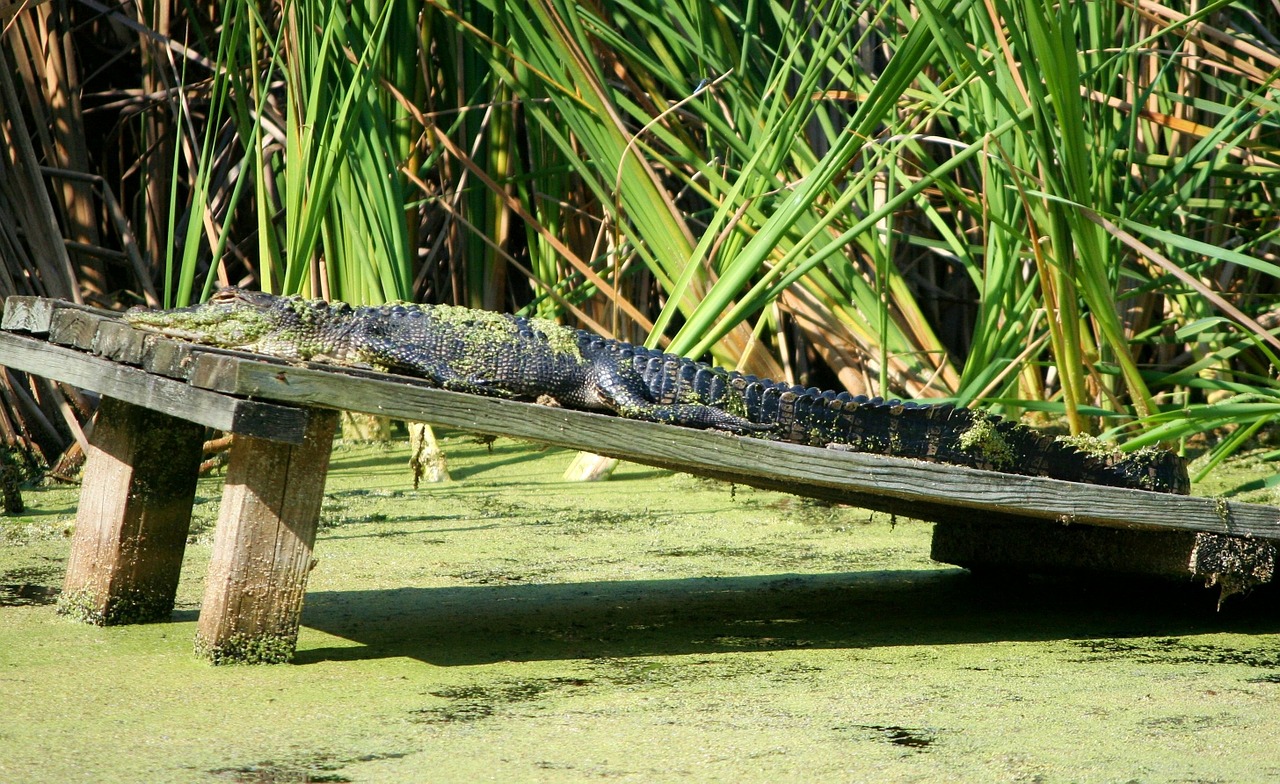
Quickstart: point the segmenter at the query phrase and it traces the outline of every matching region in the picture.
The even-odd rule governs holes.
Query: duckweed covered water
[[[413,490],[406,445],[339,447],[334,457],[296,659],[290,666],[212,667],[191,654],[221,480],[203,479],[176,610],[170,622],[108,629],[79,625],[54,614],[78,490],[59,488],[27,493],[28,515],[0,520],[0,782],[305,782],[851,781],[1248,782],[1280,778],[1280,619],[1274,594],[1260,592],[1215,611],[1216,595],[1194,586],[1066,580],[988,583],[928,560],[929,525],[629,465],[607,483],[569,485],[559,479],[573,454],[499,439],[491,448],[458,435],[444,440],[455,482]]]

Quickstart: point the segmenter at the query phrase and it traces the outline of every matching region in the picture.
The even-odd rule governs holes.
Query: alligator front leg
[[[367,340],[363,353],[370,364],[385,371],[418,377],[441,389],[485,396],[510,399],[516,397],[513,393],[488,380],[475,378],[458,370],[455,363],[440,357],[438,352],[410,343],[405,343],[386,338]]]
[[[676,403],[666,404],[656,403],[647,397],[644,386],[641,382],[614,372],[605,372],[595,379],[595,392],[603,403],[622,417],[679,425],[702,429],[718,429],[738,433],[758,433],[771,430],[772,426],[759,424],[712,406],[689,403]]]

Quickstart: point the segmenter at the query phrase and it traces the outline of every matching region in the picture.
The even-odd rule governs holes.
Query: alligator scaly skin
[[[593,351],[612,354],[641,373],[653,400],[665,405],[690,397],[711,406],[737,412],[750,423],[770,425],[770,430],[756,436],[811,445],[934,461],[983,469],[1113,486],[1186,494],[1190,485],[1184,460],[1171,452],[1153,449],[1134,454],[1088,452],[1022,425],[967,408],[865,396],[790,385],[718,368],[679,356],[581,333]]]
[[[1184,461],[1170,452],[1152,449],[1126,455],[1081,450],[1013,422],[962,407],[873,398],[782,384],[537,319],[449,306],[402,304],[354,308],[346,304],[225,289],[205,305],[169,311],[132,311],[124,318],[136,326],[200,342],[298,360],[316,360],[366,366],[419,377],[445,389],[522,400],[542,400],[571,408],[612,411],[622,416],[701,428],[715,428],[756,437],[1103,485],[1182,493],[1190,488]]]

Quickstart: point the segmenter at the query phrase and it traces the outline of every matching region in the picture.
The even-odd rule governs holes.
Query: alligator
[[[257,353],[297,362],[319,361],[414,376],[447,390],[613,413],[625,417],[823,447],[919,459],[989,470],[1104,485],[1185,494],[1190,490],[1185,462],[1170,451],[1148,448],[1125,454],[1094,440],[1059,439],[988,413],[960,406],[868,397],[780,383],[561,325],[553,321],[446,305],[393,304],[357,307],[340,302],[223,288],[205,304],[170,310],[132,309],[123,316],[132,326],[208,345]]]

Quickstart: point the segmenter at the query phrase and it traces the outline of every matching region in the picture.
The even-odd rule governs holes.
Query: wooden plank
[[[192,351],[203,350],[194,344],[167,338],[160,334],[135,329],[118,318],[119,314],[74,305],[70,303],[30,297],[11,297],[6,303],[6,311],[15,328],[36,333],[47,333],[49,342],[81,349],[113,361],[144,368],[149,372],[184,380],[190,372]]]
[[[29,296],[10,296],[5,300],[3,317],[0,321],[0,329],[36,333],[47,333],[55,305],[54,301],[45,298]]]
[[[185,381],[188,379],[194,365],[193,355],[197,349],[192,344],[151,336],[158,339],[149,341],[143,355],[142,367],[149,372]]]
[[[214,662],[267,663],[286,661],[293,656],[308,573],[313,565],[311,557],[337,414],[331,411],[314,416],[302,446],[285,445],[237,435],[233,444],[198,629],[197,651]]]
[[[86,622],[104,625],[166,620],[172,612],[187,535],[201,457],[204,428],[194,423],[107,397],[102,400],[90,439],[74,536],[59,606],[60,612]]]
[[[93,344],[94,353],[106,359],[121,363],[140,367],[148,372],[183,381],[187,380],[194,365],[193,355],[205,349],[194,344],[168,338],[160,334],[138,330],[119,320],[104,320],[97,325],[97,332]]]
[[[136,329],[121,320],[110,319],[99,322],[93,345],[94,353],[106,359],[140,367],[148,372],[184,381],[188,379],[194,366],[194,355],[201,352],[219,350],[165,337],[161,334]]]
[[[68,308],[56,308],[52,315],[48,336],[49,342],[89,351],[93,349],[99,325],[108,319],[105,315],[91,311]]]
[[[91,390],[173,416],[217,429],[289,443],[301,443],[309,416],[307,410],[291,406],[246,400],[192,387],[178,381],[157,376],[72,349],[13,333],[0,332],[0,365]]]
[[[125,364],[142,367],[149,372],[182,380],[186,379],[192,366],[191,353],[199,351],[219,352],[219,350],[165,337],[157,333],[134,329],[119,318],[120,314],[64,301],[37,297],[13,296],[6,299],[4,317],[0,330],[47,334],[49,342],[89,351],[107,359]],[[242,357],[252,357],[248,354],[229,352]]]
[[[145,356],[148,352],[148,344],[156,341],[148,341],[147,336],[120,320],[108,319],[97,324],[95,336],[92,343],[92,348],[95,354],[109,360],[135,366],[141,365]]]
[[[970,515],[979,520],[1030,518],[1119,527],[1196,530],[1280,539],[1280,509],[1262,505],[1081,484],[1046,478],[1020,476],[920,461],[768,441],[437,390],[398,377],[344,374],[241,360],[219,360],[214,369],[198,367],[192,382],[234,394],[378,414],[539,441],[654,465],[832,500],[927,520],[945,520]]]
[[[1082,485],[1035,477],[1024,477],[923,462],[733,437],[599,415],[432,390],[419,380],[355,370],[302,368],[139,334],[119,323],[101,320],[101,314],[72,315],[75,309],[58,309],[52,320],[64,323],[65,339],[97,346],[102,351],[178,377],[189,377],[195,386],[236,395],[373,413],[535,440],[794,493],[801,482],[807,495],[925,519],[1015,520],[1019,518],[1058,519],[1098,525],[1155,529],[1173,528],[1280,538],[1280,511],[1266,506],[1183,498],[1089,485],[1086,497],[1080,495]],[[19,301],[14,312],[38,307]]]
[[[19,331],[40,334],[48,333],[55,313],[62,310],[71,310],[94,314],[100,317],[112,317],[119,314],[68,301],[21,295],[7,297],[4,304],[4,314],[0,322],[0,329],[7,331]]]
[[[245,358],[270,363],[285,363],[281,360],[242,352],[200,345],[166,337],[158,333],[135,329],[119,318],[121,314],[65,301],[31,296],[6,297],[0,330],[47,335],[49,342],[81,349],[114,361],[141,367],[149,372],[186,381],[194,364],[193,353]]]
[[[1088,572],[1155,576],[1187,580],[1194,577],[1189,565],[1197,534],[1193,531],[1152,531],[1057,524],[1049,521],[1030,521],[1020,524],[996,524],[978,521],[941,521],[935,526],[931,549],[931,559],[979,571],[1008,572]]]

